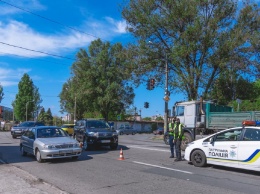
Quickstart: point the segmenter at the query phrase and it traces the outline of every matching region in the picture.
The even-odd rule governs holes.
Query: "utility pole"
[[[168,60],[166,52],[165,55],[165,98],[164,96],[165,104],[165,108],[164,123],[164,132],[165,134],[168,130],[168,101],[170,100],[169,96],[168,87]]]
[[[75,95],[74,108],[74,125],[76,122],[76,97]]]

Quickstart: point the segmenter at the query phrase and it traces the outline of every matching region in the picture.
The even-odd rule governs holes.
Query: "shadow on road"
[[[11,164],[14,163],[34,162],[36,162],[35,156],[29,154],[26,156],[22,156],[20,152],[20,147],[11,143],[0,143],[0,159],[5,163]],[[118,152],[122,147],[122,150],[128,150],[129,148],[123,145],[119,145],[117,149],[116,150],[112,150],[108,147],[97,147],[96,149],[89,151],[82,150],[82,153],[77,160],[69,158],[63,158],[55,159],[45,160],[45,163],[58,163],[75,162],[78,160],[82,161],[86,160],[90,160],[93,159],[93,155],[103,154],[109,152]],[[0,162],[1,165],[1,160]]]

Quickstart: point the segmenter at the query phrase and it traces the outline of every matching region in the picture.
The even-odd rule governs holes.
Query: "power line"
[[[61,56],[54,54],[47,53],[42,51],[39,51],[35,50],[22,47],[6,43],[0,41],[0,44],[3,44],[9,46],[18,48],[34,52],[40,53],[51,56],[62,58],[71,60],[75,61],[76,60],[68,57]]]
[[[38,58],[34,60],[41,61],[42,61],[55,64],[65,65],[69,66],[70,64],[59,63],[51,61],[41,59]],[[7,55],[11,55],[19,57],[20,57],[22,56],[11,53],[4,52],[0,51],[0,53],[7,54]]]
[[[66,25],[57,21],[53,20],[48,18],[35,13],[25,9],[12,4],[4,1],[2,0],[0,0],[2,2],[9,5],[10,6],[11,6],[26,12],[38,17],[46,20],[59,25],[70,29],[78,32],[83,33],[90,36],[97,38],[100,38],[96,36],[85,32],[74,28]]]

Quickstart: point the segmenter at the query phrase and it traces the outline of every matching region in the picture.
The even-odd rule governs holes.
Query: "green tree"
[[[246,3],[240,8],[235,0],[217,0],[213,1],[197,0],[148,0],[144,1],[136,0],[130,0],[128,4],[123,6],[122,13],[128,24],[128,30],[137,38],[138,44],[128,45],[128,50],[127,54],[129,59],[133,59],[130,67],[135,69],[132,74],[137,83],[142,83],[144,76],[152,76],[156,78],[157,85],[164,86],[165,64],[167,61],[169,68],[169,87],[176,92],[180,92],[185,94],[189,100],[196,99],[200,96],[206,96],[211,88],[212,84],[220,73],[228,69],[244,75],[259,75],[259,41],[260,37],[259,22],[260,17],[259,8],[256,4]]]
[[[62,110],[70,113],[76,111],[77,119],[83,117],[84,113],[95,113],[96,115],[100,114],[107,120],[111,117],[122,112],[132,104],[134,96],[133,89],[128,83],[129,75],[125,70],[126,68],[126,64],[123,47],[119,43],[112,45],[108,42],[103,42],[99,39],[94,41],[93,41],[89,47],[88,52],[82,49],[77,53],[77,60],[72,67],[72,77],[68,82],[64,84],[60,97],[61,108]]]
[[[151,117],[145,117],[141,120],[147,121],[151,121]]]
[[[0,104],[3,99],[4,94],[2,85],[0,83]]]
[[[16,97],[12,104],[14,108],[14,112],[16,119],[20,120],[21,121],[29,120],[33,119],[33,115],[34,111],[37,111],[37,108],[41,102],[40,95],[38,91],[38,88],[34,85],[32,80],[30,79],[29,75],[25,73],[21,79],[21,80],[18,85],[18,92],[16,95]],[[26,114],[27,111],[27,116]]]
[[[43,107],[40,111],[38,118],[38,121],[45,122],[45,110]]]
[[[50,126],[53,125],[53,117],[50,109],[49,107],[47,111],[46,111],[44,119],[45,119],[45,124]]]

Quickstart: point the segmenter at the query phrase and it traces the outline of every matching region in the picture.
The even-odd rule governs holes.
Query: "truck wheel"
[[[194,166],[198,167],[202,167],[206,165],[206,157],[203,151],[199,150],[196,150],[192,152],[191,156],[191,160]]]
[[[188,143],[192,142],[193,140],[191,134],[187,132],[185,132],[184,135],[184,139],[182,141],[181,150],[184,151],[185,151],[186,148]]]
[[[169,136],[168,135],[164,135],[164,141],[166,145],[169,145]]]

